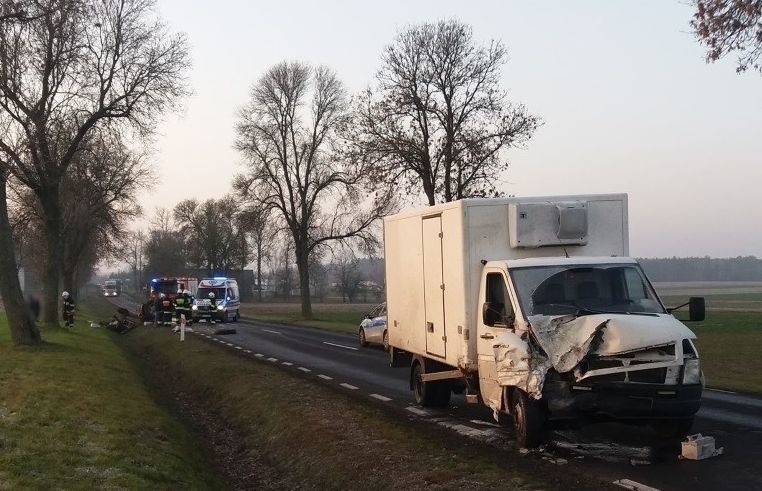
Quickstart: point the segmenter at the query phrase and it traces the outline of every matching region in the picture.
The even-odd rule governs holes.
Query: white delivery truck
[[[465,393],[467,403],[482,402],[493,410],[495,417],[511,414],[519,443],[524,446],[537,444],[545,427],[605,418],[638,423],[650,423],[664,435],[675,436],[686,434],[700,405],[703,381],[693,333],[664,306],[636,260],[628,257],[627,195],[626,194],[463,200],[395,214],[384,219],[384,236],[389,340],[392,366],[410,368],[410,386],[418,403],[425,406],[447,406],[452,392]],[[690,320],[704,320],[704,300],[697,297],[688,302]]]

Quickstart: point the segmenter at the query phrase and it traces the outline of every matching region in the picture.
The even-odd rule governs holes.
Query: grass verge
[[[758,312],[731,312],[709,311],[705,322],[687,324],[695,333],[707,384],[710,387],[762,393],[762,320],[762,314]]]
[[[420,423],[414,427],[405,419],[398,419],[375,407],[358,404],[357,400],[269,365],[239,355],[190,335],[183,344],[165,330],[139,328],[124,336],[125,343],[140,361],[161,391],[171,397],[181,412],[201,426],[210,438],[226,441],[218,450],[232,472],[244,473],[232,480],[235,487],[260,488],[373,489],[555,489],[571,487],[578,489],[600,489],[603,484],[585,476],[577,476],[568,468],[561,468],[514,454],[490,451],[439,432],[428,431]]]
[[[44,344],[37,347],[11,348],[7,320],[0,314],[0,489],[91,489],[96,488],[149,489],[172,489],[194,487],[221,489],[224,481],[208,466],[195,437],[164,409],[155,403],[140,377],[108,331],[90,328],[85,320],[107,318],[112,309],[99,299],[84,307],[73,330],[56,329],[43,331]]]

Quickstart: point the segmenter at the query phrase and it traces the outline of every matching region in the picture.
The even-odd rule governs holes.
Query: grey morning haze
[[[455,17],[473,26],[477,40],[499,39],[508,47],[510,59],[503,72],[504,84],[512,98],[546,121],[526,148],[508,152],[512,165],[502,187],[509,194],[526,195],[624,192],[629,193],[631,252],[632,256],[762,255],[762,207],[759,196],[762,177],[762,80],[758,73],[736,74],[734,57],[709,65],[704,62],[704,51],[690,32],[691,5],[674,0],[564,2],[495,1],[279,2],[161,0],[159,8],[172,29],[186,31],[191,42],[193,69],[189,78],[195,94],[187,100],[184,114],[167,119],[156,142],[160,182],[140,200],[149,213],[156,206],[170,206],[187,197],[209,198],[228,193],[233,175],[242,171],[240,154],[233,149],[235,111],[246,102],[250,86],[270,66],[284,59],[331,65],[353,93],[367,87],[380,65],[380,54],[400,28],[413,23]]]

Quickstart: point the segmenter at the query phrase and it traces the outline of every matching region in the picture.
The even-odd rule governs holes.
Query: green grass
[[[108,318],[105,302],[100,298],[81,310],[75,327],[71,330],[57,329],[43,331],[44,344],[37,347],[11,347],[6,318],[0,313],[0,489],[89,489],[96,488],[161,489],[197,487],[216,489],[223,487],[222,481],[207,465],[196,441],[187,429],[156,403],[124,352],[115,343],[118,337],[105,330],[90,328],[87,320]]]
[[[299,310],[299,306],[295,305],[291,311],[285,312],[277,312],[269,311],[261,308],[262,303],[254,306],[242,306],[241,313],[244,318],[268,322],[307,327],[317,328],[341,332],[356,333],[364,316],[364,310],[360,311],[318,311],[314,312],[313,319],[307,320],[303,319]]]
[[[707,320],[699,323],[686,323],[696,334],[698,338],[697,342],[707,383],[711,387],[762,393],[762,312],[711,312],[707,312]]]
[[[577,489],[600,489],[602,484],[591,477],[577,474],[567,467],[562,468],[510,452],[497,452],[462,442],[420,423],[415,424],[300,377],[294,376],[265,362],[242,356],[191,335],[183,343],[163,329],[137,329],[124,336],[129,347],[155,377],[157,386],[166,391],[182,391],[182,397],[191,398],[202,408],[235,432],[240,450],[238,456],[244,462],[254,462],[247,488],[377,489],[432,488],[439,489],[557,489],[570,487]],[[266,483],[257,482],[266,475]]]

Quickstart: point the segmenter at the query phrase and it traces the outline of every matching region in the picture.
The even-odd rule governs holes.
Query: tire
[[[367,347],[369,343],[367,341],[364,329],[360,328],[358,332],[358,337],[359,345],[362,347]]]
[[[383,348],[385,352],[389,352],[390,344],[389,346],[388,333],[389,332],[385,331],[383,333]]]
[[[425,373],[421,363],[415,361],[411,373],[413,390],[416,403],[424,407],[445,407],[449,404],[451,393],[450,385],[445,381],[423,382],[420,376]]]
[[[520,447],[527,448],[533,448],[539,445],[542,439],[544,423],[544,413],[540,402],[530,398],[524,391],[517,389],[513,392],[511,404],[511,412],[513,416],[513,424],[516,440]]]
[[[240,313],[239,315],[239,310],[236,310],[233,320],[233,322],[237,323],[239,321]]]
[[[655,420],[651,422],[651,426],[654,432],[660,437],[666,439],[683,439],[689,434],[694,422],[694,417],[688,417],[690,418],[670,419],[665,419]]]

